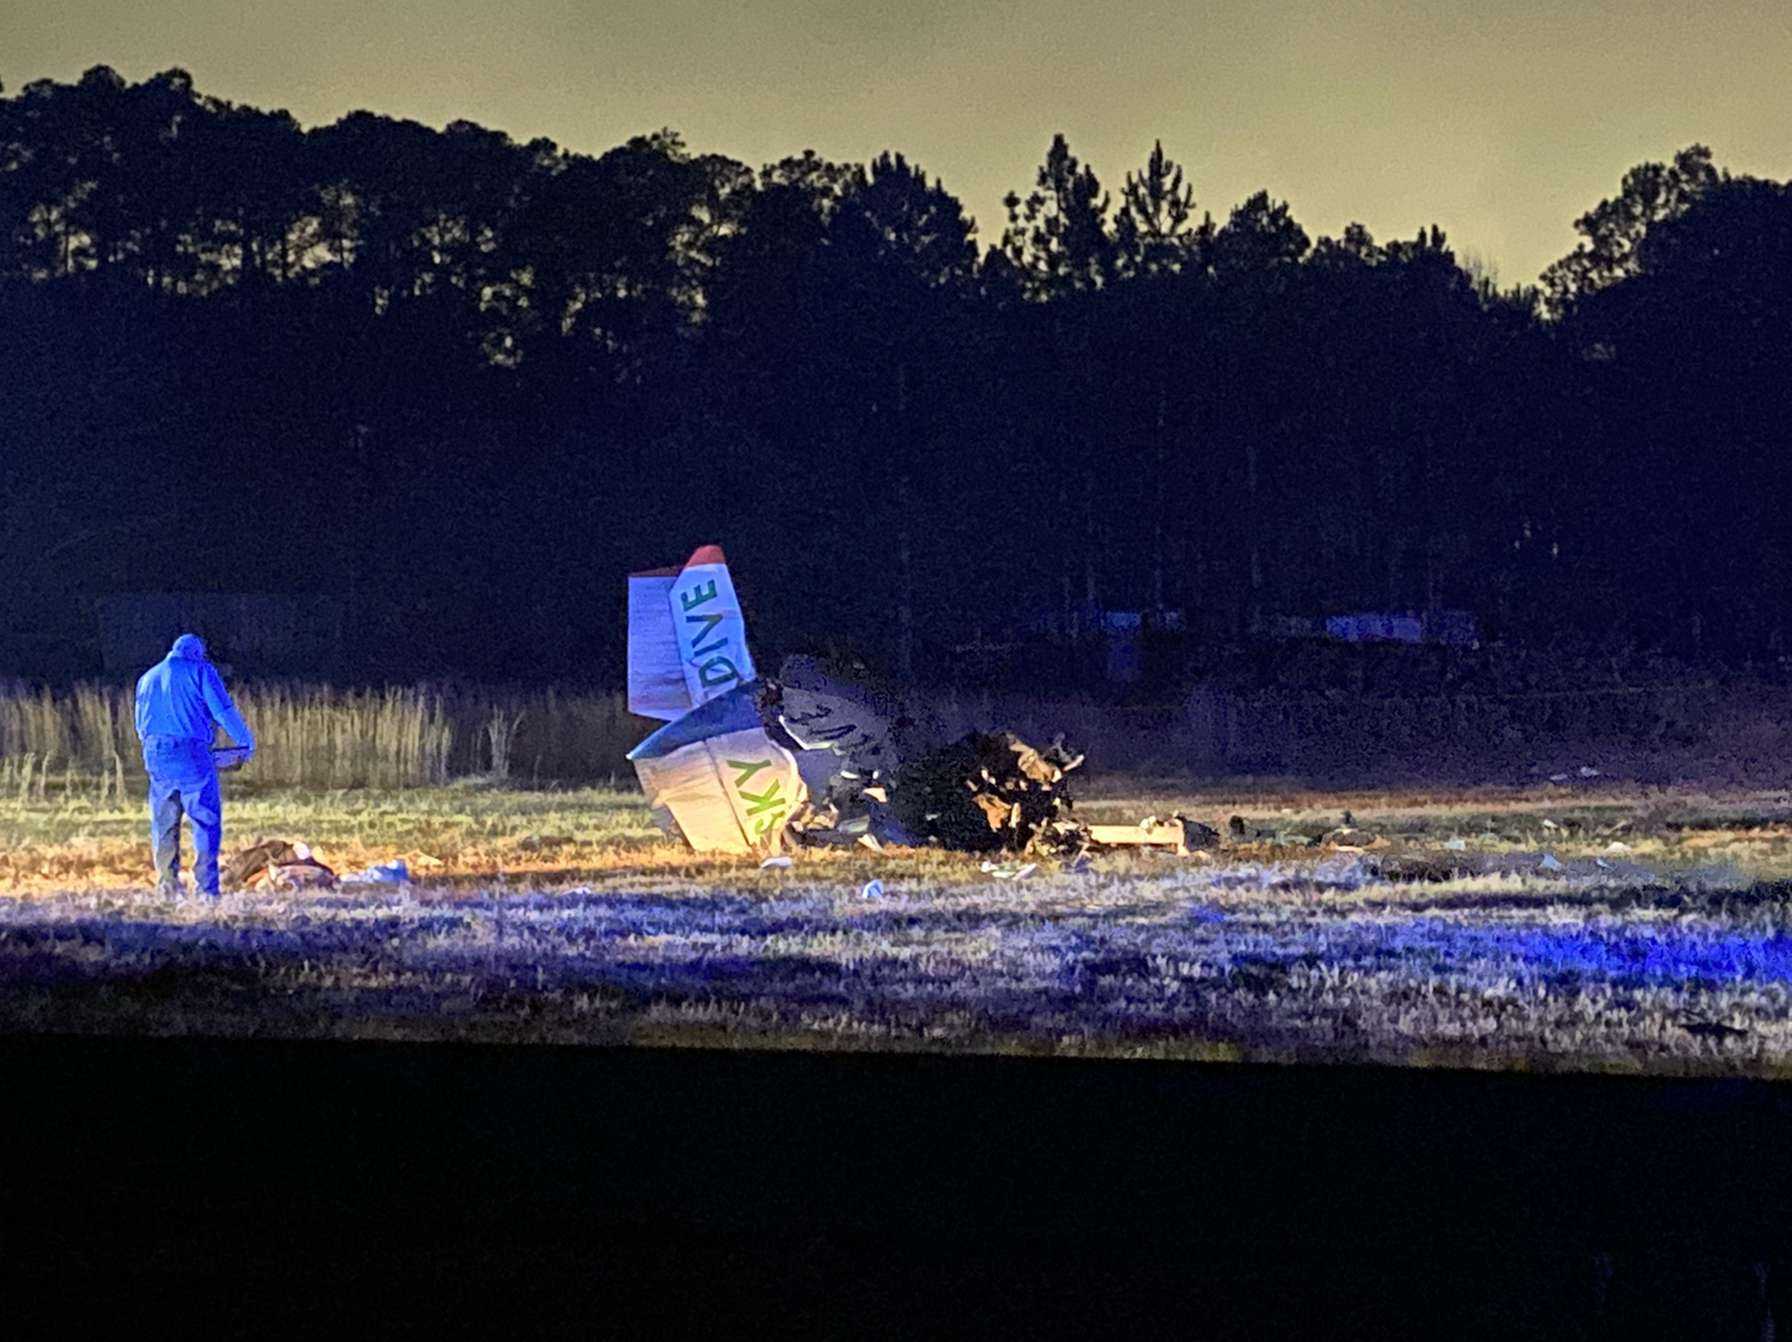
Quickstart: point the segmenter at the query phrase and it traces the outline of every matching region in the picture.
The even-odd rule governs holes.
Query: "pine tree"
[[[1070,153],[1064,134],[1056,134],[1036,178],[1036,189],[1023,200],[1014,192],[1004,199],[1010,222],[999,245],[1023,277],[1023,287],[1029,298],[1041,300],[1099,287],[1113,274],[1113,242],[1106,223],[1110,201],[1092,170]]]
[[[1128,277],[1175,273],[1204,264],[1204,250],[1212,235],[1211,216],[1195,224],[1193,189],[1185,185],[1183,169],[1165,156],[1161,141],[1157,141],[1143,171],[1126,177],[1121,206],[1115,222],[1115,249],[1118,272]]]

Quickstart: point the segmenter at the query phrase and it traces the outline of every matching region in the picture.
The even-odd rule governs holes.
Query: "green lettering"
[[[717,598],[717,580],[712,579],[707,582],[682,593],[679,598],[683,609],[688,612],[697,606]]]
[[[736,771],[734,782],[737,789],[764,768],[770,767],[770,761],[744,761],[731,759],[724,762],[727,767]]]
[[[781,784],[775,780],[765,792],[755,794],[740,790],[741,799],[749,803],[748,818],[774,808],[782,810],[783,802],[779,794]]]
[[[720,613],[712,614],[685,615],[687,623],[701,623],[704,627],[690,639],[694,650],[700,654],[715,651],[714,647],[706,648],[698,647],[709,635],[714,628],[725,620],[726,616]]]
[[[740,672],[733,662],[725,657],[718,656],[703,663],[698,667],[700,683],[708,689],[729,681],[740,679]]]

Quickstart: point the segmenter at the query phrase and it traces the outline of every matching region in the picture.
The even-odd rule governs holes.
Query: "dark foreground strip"
[[[1622,1336],[1634,1321],[1682,1316],[1703,1336],[1744,1336],[1792,1281],[1792,1090],[1772,1083],[1644,1080],[1329,1068],[563,1048],[16,1037],[0,1039],[0,1258],[8,1272],[58,1281],[115,1281],[257,1319],[333,1315],[353,1289],[375,1289],[405,1320],[451,1322],[473,1308],[574,1325],[625,1308],[681,1328],[705,1317],[784,1321],[811,1333],[858,1336],[956,1322],[984,1329],[1076,1315],[1229,1335],[1278,1329],[1321,1310],[1338,1336],[1411,1326],[1415,1335]]]

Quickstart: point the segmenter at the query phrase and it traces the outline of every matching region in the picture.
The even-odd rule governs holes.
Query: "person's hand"
[[[231,746],[213,748],[213,757],[217,767],[222,771],[234,771],[241,768],[253,755],[253,747]]]

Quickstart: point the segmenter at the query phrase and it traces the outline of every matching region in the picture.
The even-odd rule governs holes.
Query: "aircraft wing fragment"
[[[785,822],[806,795],[793,753],[770,738],[761,722],[756,702],[757,684],[750,681],[710,701],[652,734],[629,754],[652,809],[669,817],[685,840],[697,851],[736,853],[776,850],[781,844]]]

